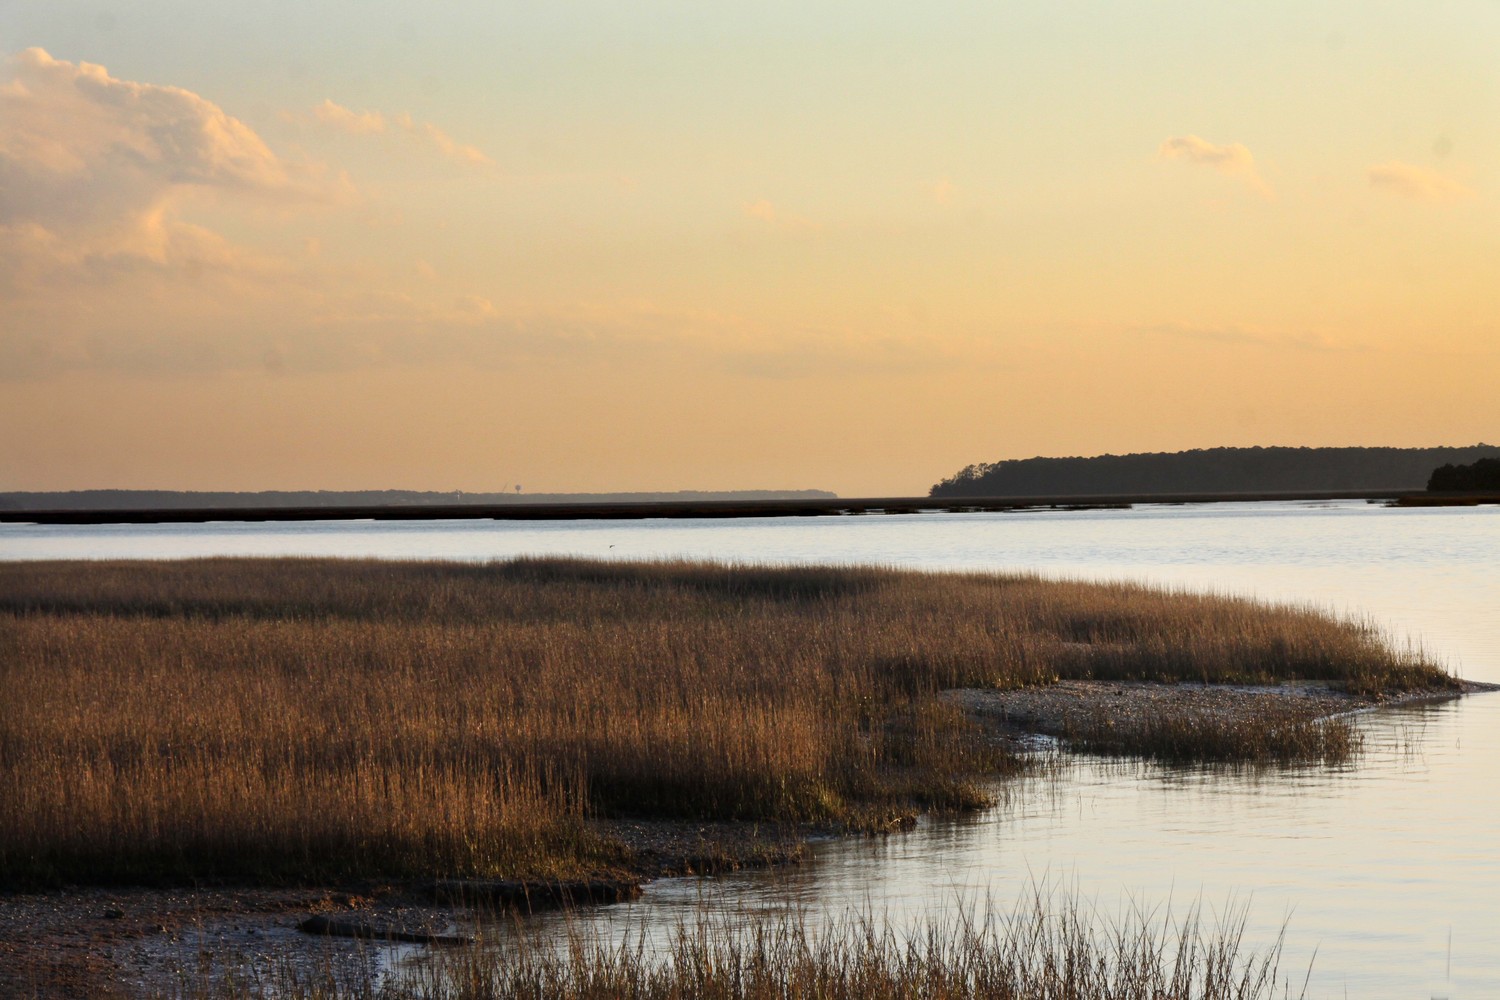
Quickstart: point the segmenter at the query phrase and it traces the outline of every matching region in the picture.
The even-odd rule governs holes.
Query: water
[[[601,933],[660,933],[704,906],[749,913],[800,906],[814,922],[855,908],[906,926],[990,898],[1007,907],[1040,881],[1063,889],[1112,918],[1135,906],[1181,910],[1200,900],[1208,913],[1248,905],[1247,945],[1267,947],[1287,925],[1283,971],[1294,971],[1293,994],[1311,961],[1311,997],[1500,997],[1500,809],[1492,796],[1500,776],[1500,694],[1370,714],[1364,721],[1368,751],[1355,767],[1257,773],[1165,768],[1077,758],[1053,778],[1020,786],[1005,806],[962,821],[924,822],[912,833],[876,840],[835,840],[816,845],[812,862],[794,869],[652,884],[640,902],[589,916]],[[86,527],[0,526],[0,559],[185,557],[223,554],[485,559],[527,554],[881,564],[931,569],[1022,569],[1063,576],[1127,578],[1302,602],[1372,618],[1398,641],[1417,641],[1468,678],[1500,682],[1500,508],[1392,509],[1361,503],[1143,507],[1136,510],[711,521],[301,523]]]
[[[592,917],[595,929],[611,937],[649,932],[665,938],[678,920],[691,924],[705,902],[744,913],[777,913],[790,906],[810,908],[814,918],[866,912],[903,930],[991,899],[1007,910],[1043,886],[1097,910],[1104,921],[1128,919],[1131,907],[1182,912],[1199,902],[1208,918],[1244,907],[1248,912],[1247,945],[1264,949],[1287,927],[1282,966],[1296,991],[1311,964],[1310,997],[1366,997],[1500,997],[1500,868],[1492,837],[1500,825],[1500,809],[1489,793],[1500,756],[1500,695],[1379,713],[1368,720],[1368,754],[1353,768],[1243,773],[1121,764],[1094,759],[1075,760],[1060,777],[1032,781],[1007,804],[974,819],[923,823],[910,834],[870,840],[836,840],[817,845],[812,862],[797,869],[704,880],[674,880],[649,887],[644,901]]]

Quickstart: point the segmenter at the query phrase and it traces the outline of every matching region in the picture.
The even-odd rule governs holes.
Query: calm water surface
[[[1353,767],[1236,774],[1073,759],[1057,777],[1017,787],[1007,804],[963,822],[924,822],[914,832],[875,841],[841,840],[818,844],[813,861],[794,870],[652,884],[641,902],[590,917],[602,934],[659,933],[708,902],[728,913],[803,907],[813,922],[867,911],[901,926],[946,917],[987,897],[1006,908],[1039,881],[1064,890],[1110,918],[1141,907],[1248,906],[1248,944],[1264,948],[1287,925],[1283,970],[1292,973],[1294,995],[1311,960],[1311,997],[1500,997],[1500,805],[1500,693],[1439,705],[1378,712],[1365,717],[1367,754]],[[618,558],[682,557],[784,562],[871,563],[931,569],[1031,570],[1050,575],[1125,578],[1303,602],[1370,618],[1401,642],[1417,642],[1469,678],[1500,681],[1500,508],[1396,510],[1360,503],[1141,507],[1136,510],[711,521],[311,523],[86,527],[0,526],[0,558],[175,558],[214,555],[315,555],[482,559],[546,553]]]

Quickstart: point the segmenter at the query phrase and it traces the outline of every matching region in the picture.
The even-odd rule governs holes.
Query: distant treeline
[[[836,499],[836,493],[819,490],[791,490],[695,491],[624,493],[487,493],[392,490],[354,491],[300,491],[210,492],[155,490],[90,490],[59,492],[0,492],[0,510],[122,510],[224,508],[469,505],[597,503],[628,503],[826,499]]]
[[[1435,492],[1500,491],[1500,458],[1485,458],[1468,465],[1447,464],[1435,470],[1428,481],[1427,490]]]
[[[970,466],[930,488],[933,497],[982,496],[1048,496],[1180,493],[1301,492],[1391,490],[1421,490],[1438,465],[1475,462],[1500,457],[1500,446],[1481,444],[1469,447],[1411,448],[1371,447],[1317,448],[1268,447],[1203,449],[1180,452],[1011,460]]]

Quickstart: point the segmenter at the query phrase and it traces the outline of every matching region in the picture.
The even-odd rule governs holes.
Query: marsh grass
[[[588,817],[607,815],[824,823],[873,830],[914,809],[969,809],[987,799],[980,778],[1017,767],[935,694],[948,687],[1036,685],[1066,676],[1257,683],[1304,677],[1339,681],[1361,691],[1441,686],[1452,680],[1412,653],[1391,651],[1374,629],[1307,610],[1117,584],[1059,583],[1023,576],[920,574],[873,569],[527,560],[481,564],[278,559],[27,564],[0,565],[0,885],[211,880],[290,882],[441,875],[575,875],[630,867],[625,850],[589,831]]]
[[[1122,718],[1101,710],[1070,718],[1062,735],[1072,748],[1092,753],[1136,756],[1173,763],[1314,762],[1330,765],[1346,764],[1362,749],[1362,734],[1348,716],[1320,717],[1318,710],[1292,702],[1258,705],[1254,713],[1231,713],[1154,711],[1137,718]]]
[[[740,925],[727,918],[704,915],[680,926],[661,943],[638,935],[611,942],[573,928],[564,941],[544,940],[489,944],[431,956],[427,963],[377,979],[367,973],[352,980],[326,968],[310,972],[285,962],[236,979],[202,977],[202,985],[175,993],[174,1000],[519,1000],[783,1000],[808,996],[827,1000],[979,1000],[1263,1000],[1291,996],[1294,985],[1281,975],[1281,938],[1259,953],[1245,946],[1245,910],[1238,908],[1209,925],[1195,906],[1184,915],[1133,910],[1121,919],[1106,919],[1076,901],[1057,907],[1055,898],[1039,893],[1031,903],[1005,915],[965,907],[956,918],[930,920],[910,931],[897,932],[888,922],[856,915],[814,928],[797,912]]]

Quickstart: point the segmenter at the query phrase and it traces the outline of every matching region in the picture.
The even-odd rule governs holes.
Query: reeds
[[[1055,583],[1022,576],[916,574],[883,570],[530,560],[485,564],[294,560],[206,560],[169,563],[25,563],[0,567],[0,885],[201,880],[305,881],[438,875],[572,875],[630,866],[622,849],[590,832],[587,817],[610,814],[879,826],[915,808],[970,808],[986,798],[975,777],[1015,766],[935,693],[956,686],[1018,686],[1071,677],[1256,682],[1315,676],[1370,690],[1446,685],[1452,680],[1414,655],[1392,652],[1372,628],[1302,610],[1118,584]]]
[[[517,1000],[782,1000],[804,997],[826,1000],[1151,1000],[1263,1000],[1292,995],[1293,984],[1281,976],[1279,938],[1259,954],[1245,946],[1245,912],[1240,908],[1208,927],[1195,907],[1182,917],[1137,912],[1110,921],[1076,902],[1058,907],[1040,893],[1034,902],[1009,914],[963,912],[958,918],[932,921],[902,934],[883,921],[855,916],[814,929],[797,913],[744,925],[707,915],[679,928],[660,945],[637,936],[612,944],[575,930],[564,943],[522,941],[519,946],[482,946],[434,956],[421,966],[377,980],[368,974],[351,981],[326,970],[311,973],[288,963],[254,972],[249,979],[204,978],[204,985],[176,993],[175,1000]]]
[[[1308,761],[1334,765],[1350,762],[1362,746],[1361,732],[1347,716],[1321,718],[1316,708],[1289,701],[1276,704],[1259,704],[1251,711],[1205,712],[1154,710],[1135,717],[1121,717],[1099,709],[1068,718],[1061,734],[1072,749],[1102,754],[1135,756],[1175,763],[1290,763]]]

